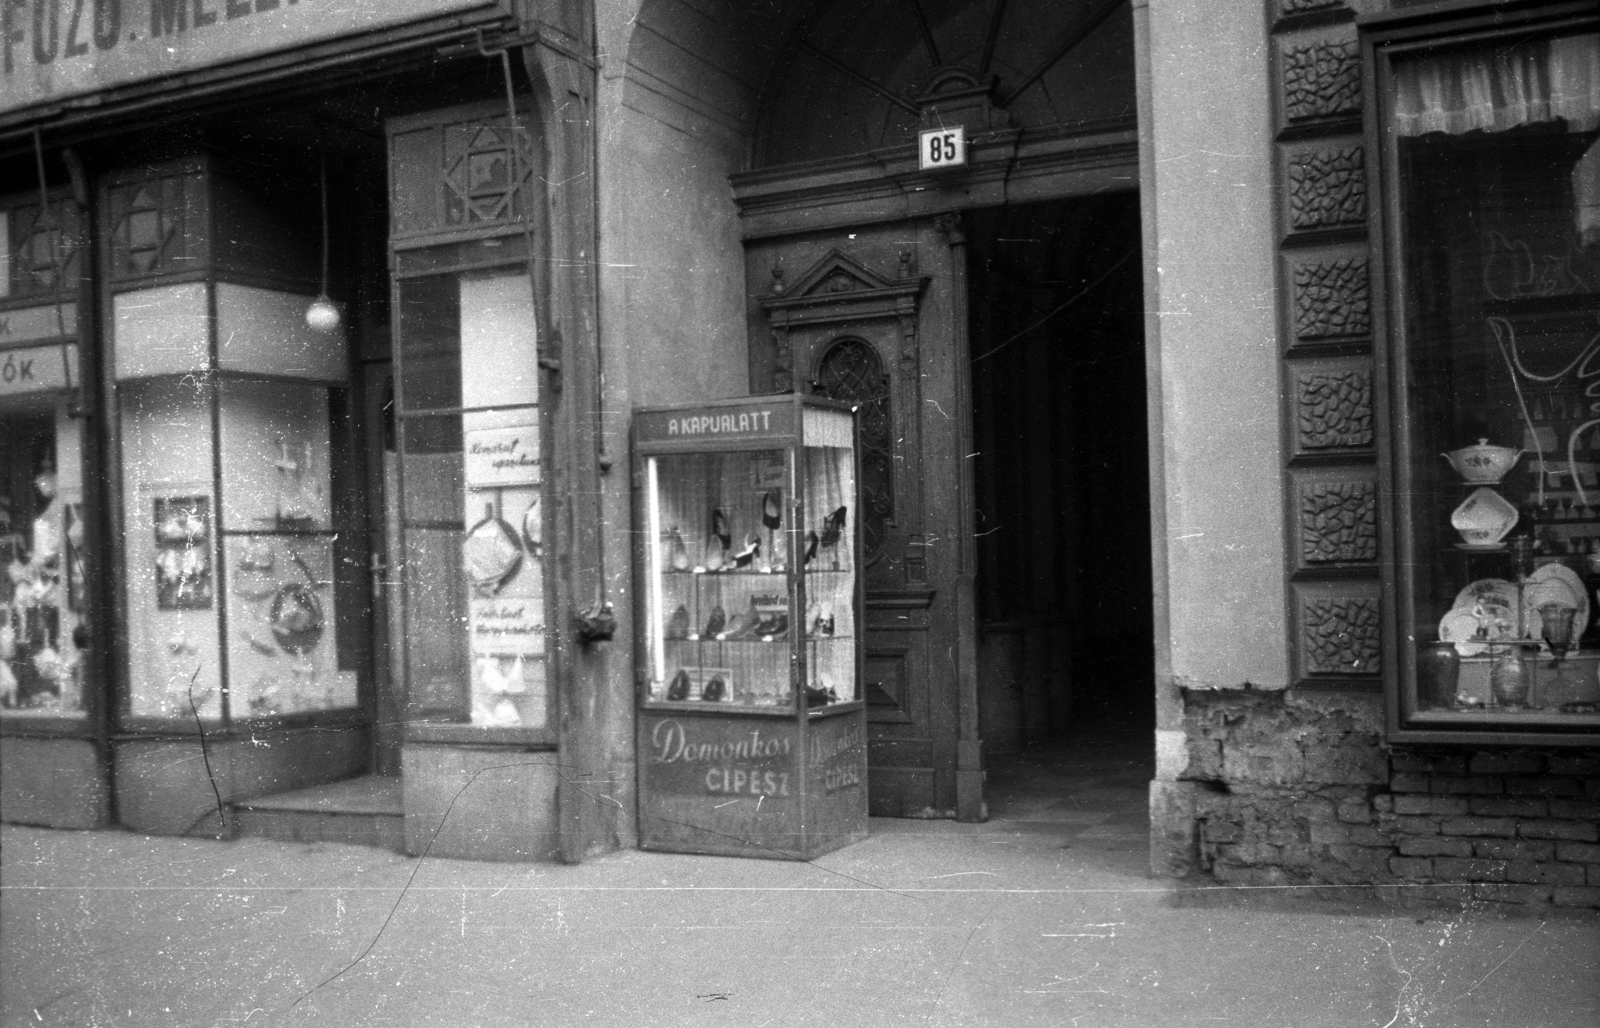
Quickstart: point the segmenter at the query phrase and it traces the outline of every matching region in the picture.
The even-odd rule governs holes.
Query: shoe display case
[[[855,417],[848,405],[803,396],[775,395],[681,407],[639,409],[633,422],[638,541],[639,704],[638,737],[641,847],[671,851],[807,859],[866,836],[865,709],[861,689],[861,586]]]

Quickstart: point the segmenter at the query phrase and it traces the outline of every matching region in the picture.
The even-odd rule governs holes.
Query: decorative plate
[[[1478,634],[1482,624],[1480,619],[1469,610],[1454,608],[1445,614],[1439,624],[1439,637],[1441,641],[1454,643],[1457,650],[1462,656],[1477,656],[1487,649],[1487,641]]]
[[[1528,637],[1539,637],[1541,622],[1538,608],[1548,603],[1557,603],[1575,608],[1577,612],[1574,618],[1574,636],[1580,636],[1590,623],[1591,607],[1582,579],[1566,565],[1559,563],[1550,563],[1538,567],[1528,578],[1523,589],[1524,623]]]

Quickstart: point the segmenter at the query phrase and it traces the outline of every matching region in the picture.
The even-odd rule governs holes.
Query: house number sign
[[[958,126],[921,130],[919,137],[919,170],[935,170],[965,166],[967,162],[967,152],[964,126]]]

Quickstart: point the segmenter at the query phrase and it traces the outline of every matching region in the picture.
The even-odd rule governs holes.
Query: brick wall
[[[1187,789],[1187,802],[1162,807],[1193,821],[1188,869],[1227,885],[1358,885],[1399,902],[1448,900],[1600,908],[1600,749],[1494,749],[1389,747],[1382,742],[1380,699],[1372,695],[1231,690],[1184,693],[1188,765],[1179,782]]]

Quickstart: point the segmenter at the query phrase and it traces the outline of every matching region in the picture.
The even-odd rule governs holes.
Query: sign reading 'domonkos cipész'
[[[434,16],[501,6],[496,0],[0,0],[0,112],[175,73],[186,72],[246,57]]]

